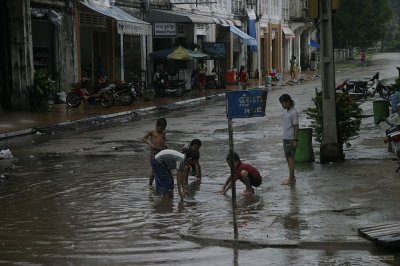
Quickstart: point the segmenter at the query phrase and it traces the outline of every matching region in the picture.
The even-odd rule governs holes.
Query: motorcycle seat
[[[392,134],[398,132],[400,133],[400,125],[397,125],[389,127],[386,131],[386,134],[387,136]]]
[[[348,82],[352,84],[360,86],[358,85],[367,85],[368,81],[353,80],[349,80]]]
[[[171,85],[175,85],[184,84],[186,83],[186,80],[169,80],[169,84]]]

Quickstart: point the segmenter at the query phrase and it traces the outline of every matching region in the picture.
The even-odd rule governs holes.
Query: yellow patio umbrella
[[[171,53],[167,56],[168,59],[181,60],[188,60],[192,58],[188,50],[185,48],[181,46],[180,46]]]

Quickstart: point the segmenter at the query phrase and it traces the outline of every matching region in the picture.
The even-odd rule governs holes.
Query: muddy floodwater
[[[308,248],[294,247],[264,247],[211,243],[207,239],[233,239],[232,211],[230,192],[225,196],[217,194],[229,174],[225,159],[228,149],[228,136],[224,99],[219,97],[200,104],[190,104],[183,108],[140,116],[121,118],[118,122],[91,130],[70,131],[48,136],[36,135],[3,142],[2,147],[10,148],[15,158],[7,162],[1,161],[0,198],[0,264],[9,265],[367,265],[396,265],[400,263],[398,251],[384,251],[358,237],[355,228],[369,222],[382,222],[382,218],[373,202],[381,198],[379,193],[366,189],[359,178],[369,178],[374,168],[370,161],[378,155],[389,170],[381,180],[389,183],[395,179],[391,157],[384,146],[368,150],[369,141],[383,132],[371,124],[372,117],[362,126],[371,128],[348,153],[350,163],[323,165],[314,162],[298,165],[296,173],[300,181],[292,188],[279,185],[287,176],[287,166],[283,156],[281,140],[281,120],[282,108],[277,100],[283,90],[271,90],[268,96],[267,117],[234,120],[234,133],[235,149],[243,160],[258,167],[264,180],[253,196],[242,196],[243,184],[237,183],[237,219],[240,238],[251,241],[306,241],[317,244]],[[162,115],[167,119],[167,143],[170,148],[178,150],[193,138],[201,139],[200,161],[203,171],[201,183],[190,177],[190,195],[185,201],[179,199],[176,188],[173,198],[160,197],[147,185],[150,168],[148,147],[139,139],[148,131],[154,128],[156,119]],[[304,111],[311,103],[314,87],[286,88],[296,100],[302,124],[308,124]],[[399,219],[397,204],[384,215],[389,221]],[[391,189],[385,190],[386,196],[396,200],[397,185]],[[346,176],[354,174],[353,163],[359,165],[357,176],[349,180]],[[195,242],[185,238],[185,234],[200,236]]]

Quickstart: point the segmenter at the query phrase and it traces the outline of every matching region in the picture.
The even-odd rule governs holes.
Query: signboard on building
[[[252,89],[250,90],[231,91],[225,93],[226,97],[226,112],[228,118],[240,118],[261,117],[265,116],[266,104],[267,97],[268,91],[261,89]]]
[[[136,23],[131,23],[122,21],[118,21],[117,26],[117,30],[118,34],[122,34],[139,35],[151,35],[151,25]]]
[[[175,23],[154,23],[154,37],[176,37],[177,33],[177,28]]]
[[[196,24],[196,35],[201,35],[205,36],[206,34],[206,28],[205,24]]]
[[[214,43],[210,42],[204,42],[202,47],[202,51],[210,56],[210,58],[215,59],[226,58],[227,54],[227,43],[225,42],[218,42]]]

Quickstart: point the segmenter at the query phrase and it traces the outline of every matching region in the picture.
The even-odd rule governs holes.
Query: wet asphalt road
[[[12,168],[2,161],[3,176],[0,180],[0,264],[17,265],[285,265],[381,265],[399,263],[399,253],[382,251],[366,244],[349,248],[340,245],[341,241],[356,237],[353,226],[369,219],[378,222],[380,217],[371,213],[375,210],[373,204],[364,204],[364,200],[380,196],[370,191],[364,196],[362,181],[353,180],[339,189],[346,179],[346,174],[355,174],[345,164],[325,166],[314,163],[299,165],[296,173],[300,181],[292,190],[279,184],[287,175],[287,166],[282,154],[281,139],[281,107],[277,99],[283,93],[289,93],[295,99],[302,127],[309,125],[304,110],[311,105],[311,99],[319,82],[315,82],[269,91],[266,117],[234,120],[234,144],[243,161],[250,162],[258,167],[264,178],[263,183],[252,197],[244,197],[239,194],[245,188],[238,183],[238,221],[240,237],[251,240],[306,240],[321,241],[318,248],[251,248],[224,246],[211,246],[204,242],[193,242],[182,239],[179,234],[183,228],[190,228],[191,233],[208,237],[233,238],[230,197],[216,194],[230,172],[224,160],[228,149],[228,136],[224,100],[219,98],[173,110],[141,116],[121,118],[119,122],[89,131],[66,132],[50,136],[29,136],[1,143],[12,150],[14,157]],[[185,201],[180,201],[176,191],[173,199],[159,197],[147,185],[149,170],[148,147],[139,140],[149,130],[154,128],[155,122],[160,115],[168,120],[167,135],[169,148],[179,149],[194,137],[202,140],[201,163],[204,174],[202,182],[191,181],[190,197]],[[389,182],[397,177],[391,171],[394,166],[385,147],[372,149],[367,145],[383,132],[371,123],[372,118],[366,118],[363,127],[368,129],[346,153],[346,157],[360,165],[357,178],[373,175],[371,159],[378,158],[390,171],[381,182]],[[398,58],[391,56],[378,59],[385,63],[381,68],[382,78],[391,78],[398,74],[393,66]],[[371,76],[375,70],[367,68],[364,72],[348,70],[355,77]],[[399,220],[395,205],[386,217]],[[384,191],[396,199],[397,187]],[[371,112],[371,100],[362,104],[366,112]],[[341,198],[344,192],[351,199],[353,206]],[[335,239],[337,244],[328,246],[324,241]],[[330,221],[336,226],[329,230],[325,228]],[[354,223],[348,225],[348,217]],[[314,144],[317,160],[318,150]],[[339,79],[346,76],[339,73]],[[327,179],[336,176],[337,180]]]

